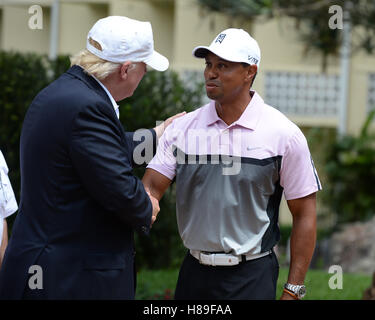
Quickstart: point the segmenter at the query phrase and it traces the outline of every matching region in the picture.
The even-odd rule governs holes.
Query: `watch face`
[[[303,298],[305,296],[306,292],[306,288],[304,286],[300,287],[300,288],[298,292],[298,295]]]

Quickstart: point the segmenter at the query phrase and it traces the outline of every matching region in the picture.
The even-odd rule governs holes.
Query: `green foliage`
[[[50,82],[56,79],[62,74],[69,69],[71,64],[68,56],[59,56],[54,60],[48,60],[47,71],[48,77],[49,75],[49,79],[48,81]]]
[[[151,128],[156,126],[156,121],[162,121],[175,114],[184,111],[190,111],[201,105],[204,87],[203,84],[203,72],[202,75],[202,83],[190,84],[186,86],[175,72],[169,71],[165,72],[149,71],[146,74],[132,96],[120,102],[120,120],[125,126],[127,131],[134,131],[141,128]]]
[[[333,29],[328,28],[328,22],[331,16],[328,11],[318,12],[314,14],[309,15],[309,19],[305,19],[304,23],[301,26],[298,30],[299,32],[300,39],[304,44],[304,48],[305,54],[317,52],[321,55],[322,61],[322,71],[327,71],[328,57],[337,55],[341,44],[340,30],[336,29],[332,30]]]
[[[326,203],[337,215],[338,222],[351,222],[370,219],[375,213],[375,199],[374,195],[375,175],[375,135],[368,132],[369,128],[375,115],[375,109],[369,115],[361,131],[360,137],[348,136],[340,137],[331,147],[328,151],[326,169],[328,180],[326,187],[325,197]]]
[[[361,300],[363,296],[363,292],[371,285],[371,275],[359,274],[343,273],[343,288],[334,290],[330,289],[329,284],[329,279],[335,274],[329,274],[327,270],[309,270],[306,275],[305,282],[307,289],[307,293],[304,300]],[[276,297],[280,298],[283,289],[283,285],[287,282],[288,276],[289,268],[280,268],[279,276],[277,284],[277,293]]]
[[[174,293],[176,284],[178,277],[178,268],[173,269],[151,270],[144,269],[137,274],[136,300],[168,300],[173,298]]]
[[[306,275],[305,284],[307,287],[307,294],[304,300],[359,300],[363,298],[363,293],[371,284],[371,275],[343,273],[343,288],[340,290],[333,290],[329,288],[329,279],[335,274],[330,274],[326,271],[322,270],[309,270]],[[157,270],[153,271],[147,270],[143,270],[138,274],[136,299],[143,300],[166,300],[173,296],[178,276],[178,270],[174,269],[170,270]],[[289,269],[287,268],[280,268],[277,284],[277,291],[276,298],[279,299],[282,293],[283,285],[287,282]]]
[[[27,108],[37,93],[59,74],[66,70],[69,64],[69,59],[66,57],[60,57],[57,61],[53,62],[49,61],[46,56],[34,54],[24,54],[13,52],[0,52],[0,146],[10,170],[10,179],[17,198],[19,201],[20,189],[19,150],[19,142],[22,124]],[[10,220],[15,219],[13,214]]]

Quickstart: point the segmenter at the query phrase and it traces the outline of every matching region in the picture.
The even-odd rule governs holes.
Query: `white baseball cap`
[[[212,42],[209,47],[205,46],[199,46],[193,49],[193,55],[198,58],[204,58],[209,51],[225,60],[235,62],[242,62],[259,67],[261,56],[260,48],[256,40],[251,37],[247,32],[242,29],[230,28],[218,34]]]
[[[169,65],[168,59],[154,50],[154,44],[151,24],[148,22],[144,22],[121,16],[111,16],[98,20],[91,29],[87,36],[87,43],[86,48],[95,55],[105,60],[118,63],[124,63],[125,61],[142,62],[159,71],[165,71]],[[99,45],[94,46],[93,41]]]

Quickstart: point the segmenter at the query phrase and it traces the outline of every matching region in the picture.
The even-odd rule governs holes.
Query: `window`
[[[291,72],[266,72],[265,79],[265,102],[270,105],[278,109],[285,114],[303,116],[315,116],[320,117],[333,116],[337,116],[338,112],[339,92],[339,77],[336,75],[330,75],[309,73]]]

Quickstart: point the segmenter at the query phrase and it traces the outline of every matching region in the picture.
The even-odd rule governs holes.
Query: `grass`
[[[307,294],[305,300],[358,300],[362,299],[363,292],[371,285],[372,279],[370,275],[359,274],[343,273],[342,289],[330,289],[328,280],[336,274],[329,274],[328,271],[322,270],[309,270],[306,276],[305,283],[307,290]],[[280,270],[277,289],[277,297],[281,296],[283,284],[287,281],[288,272],[288,268],[281,268]]]
[[[172,299],[178,276],[179,269],[174,269],[170,270],[143,270],[137,274],[137,282],[136,299],[168,299],[168,298]]]
[[[370,286],[372,280],[370,275],[343,273],[343,288],[334,290],[330,289],[328,284],[330,278],[335,274],[330,274],[324,270],[309,270],[306,276],[305,283],[308,291],[305,300],[357,300],[362,299],[363,292]],[[138,273],[136,299],[142,300],[145,299],[173,299],[173,294],[178,276],[178,269],[170,270],[143,270]],[[282,292],[282,285],[286,282],[288,273],[288,268],[281,268],[280,270],[277,288],[277,298],[279,298]]]

